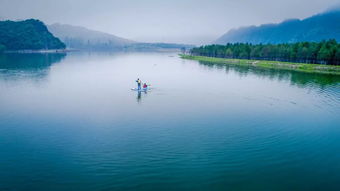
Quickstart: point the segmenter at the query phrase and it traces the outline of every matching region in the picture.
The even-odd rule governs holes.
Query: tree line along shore
[[[288,62],[277,61],[259,60],[237,59],[222,58],[202,56],[196,56],[184,54],[180,54],[180,58],[186,59],[195,60],[203,62],[208,62],[220,64],[229,64],[247,66],[252,66],[261,68],[278,69],[290,70],[303,72],[314,73],[331,74],[336,75],[340,75],[340,67],[339,65],[335,65],[313,64],[300,63]]]
[[[255,45],[247,43],[238,43],[222,45],[207,45],[191,49],[188,54],[181,54],[181,58],[210,62],[229,64],[248,65],[265,68],[272,68],[283,69],[316,73],[323,73],[340,75],[340,45],[334,40],[327,40],[329,41],[315,42],[306,42],[277,44],[259,44]]]
[[[340,65],[340,44],[335,41],[337,40],[327,40],[329,41],[313,42],[301,42],[295,43],[273,44],[260,44],[238,43],[233,44],[229,43],[225,45],[210,45],[194,48],[190,50],[190,54],[194,56],[202,56],[223,58],[236,59],[266,60],[275,61],[293,62],[300,63],[324,64],[329,65]]]
[[[186,59],[195,60],[203,62],[208,62],[220,64],[229,64],[246,66],[250,66],[262,68],[275,69],[282,69],[296,71],[312,73],[320,73],[327,74],[340,75],[340,66],[338,65],[331,65],[313,64],[299,63],[287,62],[277,61],[259,60],[237,59],[220,58],[214,57],[200,56],[196,56],[184,54],[180,54],[180,58]]]

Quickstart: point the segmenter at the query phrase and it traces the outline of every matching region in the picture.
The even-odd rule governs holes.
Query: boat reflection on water
[[[143,95],[144,96],[146,96],[149,90],[140,90],[142,91],[137,91],[137,102],[140,103],[141,103]]]

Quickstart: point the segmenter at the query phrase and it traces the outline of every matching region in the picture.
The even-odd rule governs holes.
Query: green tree
[[[330,49],[328,48],[326,43],[324,43],[322,47],[320,49],[317,55],[317,59],[319,63],[320,62],[322,64],[327,64],[330,59],[332,55],[332,53]]]
[[[3,44],[7,50],[24,50],[28,49],[32,50],[45,49],[61,49],[65,48],[65,44],[51,34],[48,30],[44,23],[38,20],[31,19],[23,21],[0,21],[0,44]]]
[[[340,57],[339,53],[340,45],[334,40],[329,40],[327,41],[323,41],[318,43],[314,42],[302,42],[290,44],[286,43],[273,45],[274,44],[260,44],[254,45],[250,44],[238,43],[233,44],[229,43],[225,45],[208,45],[195,48],[191,49],[190,54],[197,55],[215,57],[235,58],[248,59],[253,59],[274,60],[296,62],[314,63],[331,64],[339,64]]]
[[[227,48],[225,52],[225,57],[230,58],[234,57],[233,56],[233,53],[231,49],[232,48]]]
[[[336,51],[334,55],[334,64],[336,65],[340,65],[340,45],[337,45]]]

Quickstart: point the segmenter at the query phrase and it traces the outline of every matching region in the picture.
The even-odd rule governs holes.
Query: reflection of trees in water
[[[23,78],[32,78],[37,79],[42,78],[48,75],[48,71],[53,64],[61,61],[66,55],[65,53],[41,54],[6,54],[0,55],[0,78],[12,79]]]
[[[278,69],[273,69],[259,68],[252,66],[247,65],[241,66],[243,65],[222,64],[218,63],[206,62],[199,61],[200,65],[206,66],[210,68],[225,69],[228,74],[229,71],[233,71],[241,76],[246,76],[252,74],[261,77],[268,78],[273,80],[275,79],[281,81],[289,81],[292,85],[296,85],[302,87],[311,86],[309,85],[316,86],[323,88],[326,86],[340,84],[340,76],[327,74],[308,73]]]

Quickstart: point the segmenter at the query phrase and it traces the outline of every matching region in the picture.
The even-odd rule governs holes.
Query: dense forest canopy
[[[191,49],[190,51],[191,55],[204,56],[226,58],[246,59],[267,60],[286,61],[290,62],[313,63],[321,64],[340,65],[340,44],[335,40],[329,40],[327,41],[323,41],[318,43],[314,42],[285,43],[283,44],[259,44],[255,45],[248,43],[229,43],[225,45],[211,45],[203,46]]]
[[[51,49],[65,49],[65,44],[51,34],[48,30],[44,23],[38,20],[30,19],[23,21],[0,21],[0,52],[4,50],[4,49],[9,50],[30,50]]]

